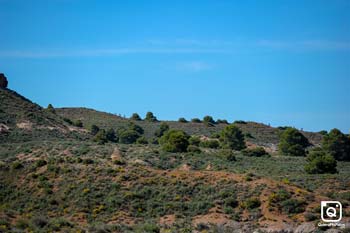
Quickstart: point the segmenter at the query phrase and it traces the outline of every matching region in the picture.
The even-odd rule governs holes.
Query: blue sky
[[[152,110],[159,119],[170,119],[202,117],[207,115],[232,121],[241,119],[261,122],[275,126],[288,125],[313,131],[337,127],[348,134],[350,127],[350,0],[293,0],[191,1],[122,1],[56,0],[46,1],[0,0],[0,70],[9,78],[9,87],[15,90],[43,106],[51,103],[56,107],[70,107],[81,106],[128,116],[135,112],[142,115]]]

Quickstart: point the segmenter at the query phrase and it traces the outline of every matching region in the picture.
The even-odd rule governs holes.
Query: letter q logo
[[[342,218],[342,205],[340,202],[336,201],[321,201],[321,219],[325,222],[332,223],[339,222]]]

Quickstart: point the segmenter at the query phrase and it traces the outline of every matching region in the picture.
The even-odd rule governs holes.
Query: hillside
[[[68,124],[59,116],[43,108],[24,97],[14,91],[7,89],[0,89],[0,140],[13,141],[18,141],[39,140],[43,138],[47,139],[52,138],[64,138],[68,136],[78,137],[82,131]]]
[[[0,89],[1,138],[0,143],[0,232],[151,232],[155,233],[162,232],[274,232],[278,233],[291,232],[316,232],[326,230],[317,228],[320,217],[320,209],[319,204],[321,200],[335,199],[343,203],[343,222],[350,222],[350,162],[337,161],[337,174],[307,174],[303,168],[307,162],[305,157],[282,156],[276,149],[281,129],[258,123],[242,121],[235,123],[243,132],[248,147],[263,146],[271,153],[260,156],[250,156],[241,151],[218,148],[198,147],[196,151],[187,151],[175,153],[167,152],[157,144],[128,144],[110,141],[103,144],[94,141],[86,129],[95,124],[104,129],[125,127],[130,120],[115,115],[84,108],[63,108],[52,111],[44,109],[13,91]],[[227,124],[217,124],[210,126],[200,123],[183,123],[172,121],[166,121],[171,128],[184,130],[190,135],[210,136],[222,130]],[[144,135],[149,139],[153,137],[161,122],[136,121],[145,130]],[[302,132],[315,146],[320,143],[321,135],[316,133]],[[73,126],[68,119],[73,121],[81,120],[85,129]]]
[[[329,175],[308,175],[302,169],[306,159],[276,156],[256,158],[236,154],[237,161],[228,162],[217,150],[210,150],[199,154],[185,153],[178,154],[163,152],[155,145],[98,145],[92,142],[57,141],[39,144],[29,143],[18,145],[9,144],[1,147],[0,154],[8,154],[7,159],[1,159],[0,180],[0,225],[7,229],[29,229],[36,232],[163,232],[252,232],[258,229],[263,232],[315,232],[317,223],[320,217],[318,204],[321,200],[334,199],[341,201],[344,205],[344,222],[349,221],[350,206],[348,206],[350,191],[349,162],[338,163],[339,174]]]
[[[129,121],[129,119],[112,114],[85,108],[57,108],[56,113],[60,116],[74,120],[81,120],[87,129],[93,124],[105,129],[112,128],[117,129],[126,125]],[[279,138],[280,129],[276,128],[261,123],[240,121],[237,124],[246,136],[246,140],[250,143],[268,148],[271,151],[276,151]],[[210,136],[221,131],[227,124],[216,124],[212,126],[207,126],[203,123],[193,123],[191,122],[183,123],[176,121],[146,122],[148,121],[135,121],[135,123],[141,126],[145,131],[146,137],[150,138],[154,137],[154,133],[158,129],[161,122],[166,122],[171,128],[183,130],[190,135],[201,135],[209,137]],[[314,145],[319,145],[322,139],[322,135],[318,133],[309,132],[301,131],[309,140]]]

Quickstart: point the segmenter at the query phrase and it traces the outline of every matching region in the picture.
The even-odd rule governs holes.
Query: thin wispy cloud
[[[116,48],[118,49],[113,48],[109,49],[101,49],[79,50],[50,50],[42,51],[26,50],[4,51],[0,51],[0,57],[19,58],[44,58],[67,57],[82,57],[105,56],[123,55],[134,54],[197,54],[220,53],[227,53],[228,51],[221,49],[209,48],[205,49],[191,48]]]
[[[67,57],[87,57],[110,56],[140,54],[211,54],[234,54],[234,53],[260,49],[264,49],[283,50],[300,52],[325,51],[341,51],[350,52],[350,41],[338,41],[316,40],[294,41],[273,40],[265,39],[253,41],[245,40],[234,40],[230,41],[210,40],[181,39],[167,40],[159,40],[153,39],[145,42],[143,47],[108,48],[96,49],[58,49],[36,50],[0,50],[0,57],[11,58],[44,58]]]
[[[238,42],[233,41],[213,40],[208,40],[190,39],[182,38],[179,38],[175,39],[166,40],[162,39],[151,39],[147,41],[150,45],[159,46],[186,46],[205,47],[209,47],[213,46],[218,47],[229,46],[233,45]]]
[[[269,40],[260,40],[256,42],[256,46],[277,49],[299,50],[307,51],[308,50],[314,50],[323,51],[327,50],[344,51],[349,51],[350,49],[350,41],[338,41],[316,40],[294,41],[289,41]]]
[[[211,64],[205,62],[199,61],[190,61],[188,62],[178,63],[176,67],[177,67],[178,71],[179,70],[194,72],[198,72],[205,71],[213,69],[214,66]]]

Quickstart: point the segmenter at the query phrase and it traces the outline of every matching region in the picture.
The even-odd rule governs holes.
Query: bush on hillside
[[[244,136],[242,132],[237,126],[233,125],[227,125],[220,133],[220,141],[223,148],[237,150],[241,150],[245,148],[246,148],[245,143]]]
[[[149,143],[156,145],[160,144],[159,143],[159,138],[155,137],[154,137],[150,139],[149,138]]]
[[[184,118],[182,117],[178,119],[178,122],[185,123],[189,122]]]
[[[73,124],[74,126],[82,128],[83,126],[83,124],[81,120],[76,120]]]
[[[117,136],[116,135],[115,130],[112,128],[111,128],[107,130],[106,133],[106,137],[108,141],[113,142],[117,142],[118,140]]]
[[[229,122],[225,119],[217,119],[216,124],[229,124]]]
[[[156,130],[154,135],[157,137],[162,137],[166,131],[168,131],[170,127],[169,126],[167,123],[163,122],[159,125],[161,126]]]
[[[198,118],[194,118],[190,120],[192,121],[190,122],[195,123],[201,123],[201,120]]]
[[[142,120],[140,116],[138,115],[140,114],[135,113],[134,112],[130,118],[130,120],[139,121],[141,121]]]
[[[189,139],[189,143],[190,145],[199,146],[199,145],[201,141],[199,137],[194,135],[192,135]]]
[[[323,149],[329,153],[331,155],[337,160],[342,161],[350,161],[350,139],[338,129],[332,129],[328,134],[323,137],[322,144]]]
[[[310,174],[321,174],[328,173],[332,174],[337,173],[337,162],[332,155],[328,153],[321,149],[316,149],[312,151],[311,151],[307,157],[308,162],[305,166],[305,171]]]
[[[184,131],[178,130],[169,130],[161,137],[159,141],[162,146],[163,150],[170,152],[186,152],[188,147],[189,143],[188,141],[189,137]]]
[[[187,151],[189,152],[196,153],[200,153],[201,151],[199,147],[194,145],[190,145],[187,147]]]
[[[322,130],[318,132],[320,134],[324,136],[328,134],[329,133],[325,130]]]
[[[100,128],[96,125],[92,124],[94,125],[91,125],[90,129],[90,133],[93,135],[96,135],[100,130]]]
[[[107,136],[106,135],[106,131],[102,129],[101,131],[100,129],[96,135],[95,134],[94,141],[100,144],[104,144],[108,142]]]
[[[120,130],[119,134],[119,141],[120,143],[129,144],[135,143],[136,141],[140,136],[136,131],[129,129]]]
[[[263,147],[257,147],[253,148],[249,148],[242,150],[243,155],[253,157],[259,157],[263,156],[268,155],[268,154]]]
[[[36,161],[35,165],[37,168],[40,167],[47,165],[47,161],[42,159],[40,159]]]
[[[47,108],[48,111],[55,114],[56,113],[54,108],[52,104],[49,104]]]
[[[144,133],[144,129],[140,126],[132,122],[129,122],[128,127],[128,129],[136,132],[141,135]]]
[[[22,163],[18,161],[15,161],[12,165],[12,169],[20,169],[24,167]]]
[[[158,120],[157,119],[152,112],[147,112],[146,115],[145,120],[151,122],[157,122]]]
[[[235,123],[233,124],[247,124],[247,122],[242,120],[237,120],[233,122]]]
[[[236,157],[234,153],[231,149],[225,149],[221,150],[222,155],[224,156],[226,160],[232,162],[236,161]]]
[[[275,192],[270,195],[269,198],[270,205],[277,204],[279,204],[281,202],[291,198],[291,194],[286,190],[282,188],[280,189],[279,189]]]
[[[202,147],[206,148],[210,148],[215,149],[219,148],[220,144],[218,140],[217,140],[209,139],[211,140],[207,140],[201,141],[199,145]]]
[[[283,155],[292,156],[303,156],[307,155],[305,149],[310,145],[307,138],[295,128],[286,128],[282,133],[280,137],[280,141],[278,146],[279,150]]]
[[[212,125],[216,123],[215,122],[212,116],[208,116],[208,115],[203,118],[203,123],[210,124]]]
[[[63,118],[63,120],[67,123],[71,125],[74,125],[73,121],[68,118]]]
[[[144,144],[142,145],[148,144],[148,143],[147,139],[143,136],[139,137],[136,141],[137,144]]]
[[[243,207],[250,210],[255,209],[259,207],[260,207],[261,203],[259,199],[255,197],[251,197],[253,198],[249,198],[245,200],[242,204],[242,208]]]
[[[294,214],[301,213],[305,211],[305,201],[297,199],[288,199],[286,200],[281,202],[280,205],[280,209],[284,212],[288,214]]]

